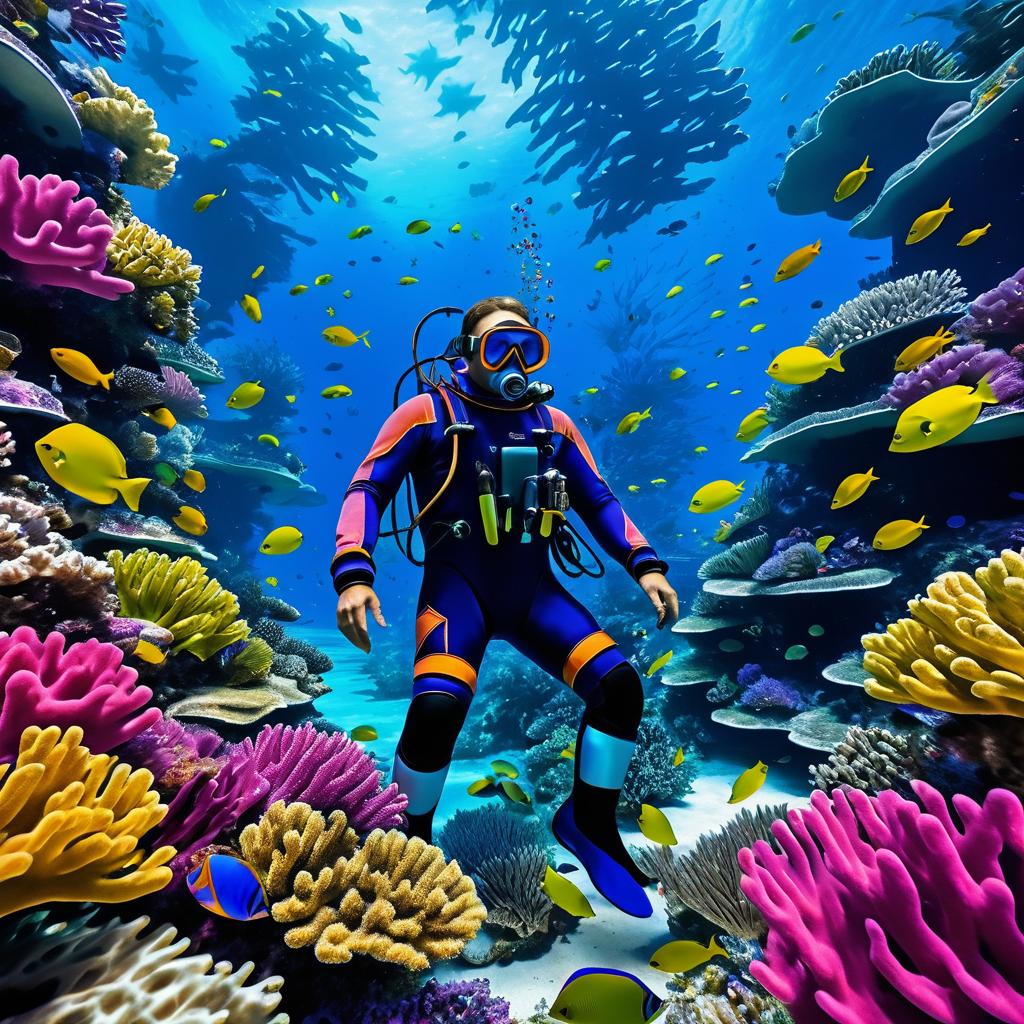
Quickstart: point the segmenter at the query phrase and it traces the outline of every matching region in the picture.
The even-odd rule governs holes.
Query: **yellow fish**
[[[745,480],[737,484],[723,479],[719,479],[704,485],[697,490],[691,499],[689,506],[689,511],[702,514],[716,512],[736,501],[743,492]]]
[[[416,235],[424,233],[430,230],[431,226],[428,221],[421,219],[417,219],[410,222],[406,227],[406,233]]]
[[[729,392],[729,394],[733,396],[738,395],[742,393],[742,389],[734,389]]]
[[[263,90],[263,95],[270,96],[276,98],[281,98],[282,94],[279,90],[271,88]]]
[[[671,661],[674,652],[670,650],[660,656],[647,667],[646,676],[649,678],[662,669]]]
[[[664,944],[653,954],[649,962],[651,967],[667,973],[684,974],[708,962],[716,956],[728,957],[728,953],[723,949],[713,935],[706,947],[695,941],[689,940],[675,940]]]
[[[173,429],[177,422],[173,414],[165,407],[160,406],[149,409],[142,410],[142,414],[153,421],[169,430]]]
[[[262,400],[265,394],[265,389],[259,380],[243,382],[235,389],[226,401],[226,407],[233,409],[244,410],[255,406]]]
[[[612,266],[612,260],[608,258],[603,258],[596,261],[593,266],[593,269],[599,272],[603,272]]]
[[[289,294],[293,296],[300,295],[308,291],[308,286],[304,284],[296,284],[289,289]]]
[[[555,871],[548,864],[541,886],[542,890],[554,904],[569,914],[578,918],[590,918],[596,915],[586,895],[569,879]]]
[[[670,299],[675,297],[682,293],[684,290],[683,286],[677,284],[671,287],[666,294],[665,298]]]
[[[299,548],[303,540],[303,536],[299,530],[292,526],[283,526],[274,529],[267,534],[260,545],[260,552],[269,555],[280,555],[292,553]]]
[[[819,553],[824,554],[835,539],[835,535],[823,535],[815,540],[814,545]]]
[[[351,739],[358,742],[372,742],[379,738],[377,730],[373,727],[369,725],[360,725],[351,730],[350,735]]]
[[[515,779],[519,777],[520,773],[517,767],[507,760],[499,759],[491,762],[491,767],[496,775],[503,776],[511,779]]]
[[[731,795],[728,801],[729,804],[736,804],[750,797],[762,787],[766,779],[768,768],[764,762],[758,761],[754,766],[746,770],[738,776],[733,785]]]
[[[530,796],[515,782],[508,778],[498,780],[498,787],[503,791],[504,795],[514,802],[519,804],[528,805],[532,803]]]
[[[269,576],[265,578],[265,582],[270,586],[276,588],[279,584],[279,579],[273,576]]]
[[[739,290],[746,290],[752,287],[753,282],[749,281],[745,281],[739,285]]]
[[[354,240],[362,238],[372,233],[372,227],[368,225],[362,225],[355,228],[347,234],[350,240]]]
[[[353,392],[350,388],[342,384],[329,386],[321,391],[321,397],[328,399],[332,399],[351,396]]]
[[[471,796],[477,796],[494,787],[494,780],[489,777],[474,781],[467,788],[467,794]]]
[[[710,266],[716,263],[722,259],[724,255],[723,253],[713,253],[706,258],[704,262],[706,266]]]
[[[316,276],[314,280],[314,285],[319,286],[324,286],[331,283],[333,280],[333,275],[328,273]]]
[[[710,319],[715,319],[720,318],[724,316],[726,311],[721,309],[717,309],[712,311],[710,315]]]
[[[918,538],[925,529],[929,529],[922,516],[917,522],[907,519],[894,520],[881,527],[876,533],[871,545],[878,550],[894,550],[905,547]]]
[[[574,759],[576,752],[576,741],[574,740],[569,745],[569,746],[561,751],[559,756],[568,759]]]
[[[741,308],[746,308],[758,304],[759,300],[755,297],[748,297],[740,301],[739,306]]]
[[[633,433],[637,430],[640,423],[645,420],[651,418],[651,407],[641,412],[634,411],[627,414],[622,418],[616,428],[616,434],[621,435],[628,433]]]
[[[709,450],[707,446],[700,445],[694,448],[694,453],[700,455],[705,454]]]
[[[705,385],[705,389],[709,390],[713,390],[719,386],[719,382],[714,380],[709,382]]]
[[[30,41],[34,41],[39,38],[39,33],[37,29],[29,23],[19,19],[15,19],[12,23],[24,37]]]
[[[580,968],[568,978],[552,1002],[548,1015],[556,1021],[572,1024],[648,1024],[662,1017],[668,1005],[640,980],[630,973],[614,969]]]
[[[776,282],[792,279],[808,268],[821,252],[821,239],[814,243],[795,250],[782,260],[772,280]]]
[[[674,367],[669,374],[669,380],[675,381],[680,379],[686,375],[687,371],[680,367]]]
[[[801,345],[786,349],[777,355],[765,372],[775,380],[787,384],[805,384],[818,380],[830,369],[839,372],[845,372],[840,361],[841,353],[838,349],[831,357],[816,347],[808,345]]]
[[[874,473],[873,466],[865,473],[854,473],[849,475],[842,480],[835,491],[831,504],[833,510],[847,506],[861,498],[871,484],[879,479]]]
[[[765,329],[767,325],[764,323],[757,323],[750,328],[750,333],[759,333]]]
[[[339,193],[335,190],[330,191],[330,196],[333,202],[336,204],[340,203],[340,198]]]
[[[103,435],[82,424],[72,423],[60,426],[35,442],[35,451],[45,471],[61,487],[95,504],[110,505],[120,495],[132,511],[138,511],[141,495],[150,482],[150,478],[127,478],[125,458],[115,444]]]
[[[986,374],[973,389],[967,385],[952,385],[933,392],[904,409],[899,417],[889,451],[905,453],[921,451],[936,447],[950,440],[969,428],[975,421],[984,405],[998,403]]]
[[[746,345],[738,345],[735,350],[737,352],[745,352],[750,351],[750,346]]]
[[[141,660],[150,664],[161,664],[166,658],[166,652],[150,642],[145,640],[139,640],[136,645],[135,649],[132,653]]]
[[[244,294],[239,303],[243,311],[253,322],[258,323],[262,322],[262,312],[260,304],[257,298],[248,294]]]
[[[973,244],[987,233],[991,226],[991,222],[982,227],[974,229],[965,233],[957,243],[957,247],[967,247]]]
[[[398,281],[399,285],[406,286],[418,283],[418,278],[410,276],[401,276]]]
[[[333,318],[336,312],[334,306],[327,306],[326,311],[327,315]]]
[[[627,490],[631,493],[636,493],[640,491],[639,485],[633,484],[629,484]]]
[[[227,192],[227,187],[220,194],[205,194],[199,197],[193,204],[193,210],[198,213],[205,212],[216,199],[225,196]]]
[[[258,436],[257,441],[260,443],[268,445],[276,448],[280,446],[279,440],[274,434],[264,433]]]
[[[50,348],[50,355],[59,368],[74,379],[82,383],[94,386],[99,385],[105,390],[109,390],[110,384],[114,377],[114,372],[103,374],[88,356],[77,350],[61,348]]]
[[[462,229],[461,222],[455,222],[448,229],[449,233],[456,234],[460,233]]]
[[[915,244],[930,236],[939,228],[947,215],[953,211],[950,203],[951,196],[937,209],[926,212],[917,217],[911,226],[904,243],[910,245]]]
[[[650,481],[652,485],[657,486],[661,486],[667,484],[667,479],[659,477],[660,478],[655,478]]]
[[[369,329],[357,335],[347,327],[339,325],[332,325],[322,330],[322,337],[330,343],[338,347],[349,347],[362,341],[367,348],[371,347],[368,339]]]
[[[868,174],[874,170],[869,164],[869,156],[866,156],[859,167],[847,173],[841,180],[834,193],[834,202],[838,203],[848,198],[857,192],[865,182]]]
[[[207,531],[208,527],[205,517],[201,511],[191,506],[181,506],[177,515],[171,521],[185,532],[197,536],[203,536]]]
[[[772,422],[766,407],[758,407],[746,415],[740,422],[735,436],[737,440],[746,443],[752,442]]]
[[[216,148],[221,149],[227,148],[228,143],[221,139],[217,138],[209,138],[209,143],[212,147]]]
[[[289,404],[293,404],[297,401],[297,396],[293,394],[289,394],[284,396],[286,400]]]
[[[673,758],[673,767],[678,767],[684,763],[685,759],[685,752],[683,748],[679,746]]]
[[[182,476],[182,481],[191,489],[196,492],[201,493],[205,491],[206,487],[206,482],[203,473],[195,469],[188,469]]]
[[[641,808],[641,814],[637,820],[643,835],[654,842],[667,846],[676,845],[678,841],[670,823],[664,812],[652,805],[644,803]]]
[[[255,280],[260,277],[263,273],[265,269],[265,265],[258,265],[255,269],[251,274],[251,279]]]
[[[932,335],[920,337],[904,348],[896,360],[894,370],[905,372],[913,369],[935,356],[947,345],[956,338],[955,332],[948,331],[943,327]]]

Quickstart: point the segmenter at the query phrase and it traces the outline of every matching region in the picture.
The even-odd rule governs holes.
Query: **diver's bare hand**
[[[369,653],[371,646],[368,630],[367,609],[371,612],[379,626],[386,628],[387,624],[382,614],[380,601],[372,587],[360,583],[344,589],[339,596],[336,615],[338,629],[352,644],[364,652]]]
[[[639,584],[652,603],[657,614],[657,628],[661,629],[667,623],[674,623],[679,617],[679,602],[677,593],[662,573],[652,571],[640,576]]]

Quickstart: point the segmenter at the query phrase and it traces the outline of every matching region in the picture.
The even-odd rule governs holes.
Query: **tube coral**
[[[16,765],[0,765],[0,916],[49,901],[124,902],[162,889],[172,878],[166,865],[176,852],[172,847],[161,847],[148,854],[138,848],[141,837],[163,818],[166,810],[152,786],[152,773],[143,769],[136,770],[108,755],[91,754],[82,744],[83,731],[74,725],[64,733],[54,725],[44,730],[32,725],[23,732]]]

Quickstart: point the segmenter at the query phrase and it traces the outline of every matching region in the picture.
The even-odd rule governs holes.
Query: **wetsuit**
[[[458,736],[476,688],[477,672],[489,640],[502,638],[575,691],[586,704],[576,751],[574,794],[556,815],[553,828],[560,842],[583,860],[599,889],[626,911],[645,916],[651,909],[640,885],[649,881],[629,859],[616,830],[615,807],[634,746],[643,705],[642,681],[611,638],[553,575],[547,541],[537,536],[523,544],[519,529],[499,530],[497,545],[487,543],[478,508],[478,460],[497,474],[502,447],[535,447],[533,430],[551,431],[545,451],[539,453],[538,473],[555,469],[564,474],[570,504],[605,551],[637,579],[645,573],[667,568],[628,517],[600,474],[583,438],[567,414],[548,405],[511,405],[475,387],[463,370],[456,380],[463,397],[444,386],[406,401],[389,417],[347,489],[339,520],[332,574],[337,592],[357,583],[372,585],[376,574],[372,557],[383,513],[410,472],[419,508],[424,510],[452,471],[452,438],[444,432],[455,420],[472,423],[472,431],[458,433],[458,458],[449,485],[420,520],[425,566],[417,610],[412,702],[396,756],[395,779],[409,798],[410,831],[430,840],[431,823]],[[469,523],[468,535],[457,536],[452,523]]]

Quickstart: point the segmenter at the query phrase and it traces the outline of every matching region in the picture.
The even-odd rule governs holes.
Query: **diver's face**
[[[504,322],[514,322],[529,326],[529,322],[514,312],[507,310],[496,310],[484,316],[473,325],[470,333],[476,336],[480,336],[487,330]],[[469,376],[475,384],[486,390],[493,390],[493,373],[484,368],[477,354],[470,362],[468,368]]]

